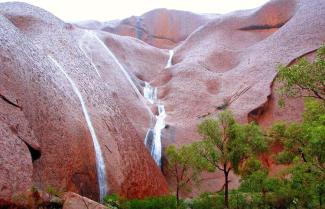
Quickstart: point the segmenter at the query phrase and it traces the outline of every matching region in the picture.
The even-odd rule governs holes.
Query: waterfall
[[[152,147],[151,152],[151,154],[159,167],[161,167],[161,152],[162,154],[161,132],[165,127],[165,121],[166,115],[164,105],[159,104],[158,107],[158,114],[156,122],[154,129],[154,138]]]
[[[143,90],[144,98],[148,100],[151,104],[155,104],[154,103],[157,99],[157,88],[152,87],[149,83],[145,82],[145,86]]]
[[[69,82],[74,92],[77,96],[81,105],[84,116],[86,120],[87,125],[92,138],[96,156],[96,165],[99,188],[100,201],[102,202],[103,199],[107,192],[106,176],[105,165],[102,153],[97,137],[88,112],[86,105],[80,92],[78,88],[74,82],[68,75],[64,70],[60,64],[53,58],[50,56],[48,56],[49,58],[55,65],[65,76],[66,78]]]
[[[92,31],[87,31],[91,38],[92,37],[101,45],[114,61],[122,72],[126,78],[137,95],[143,103],[145,107],[150,115],[151,116],[153,116],[151,111],[149,107],[147,105],[142,95],[134,83],[132,79],[125,68],[124,67],[119,61],[112,51],[108,48],[102,40],[98,38],[98,36]]]
[[[122,71],[124,75],[127,79],[130,84],[140,99],[142,96],[140,92],[136,86],[128,73],[124,67],[119,61],[110,49],[104,44],[102,40],[98,38],[98,36],[91,31],[88,31],[88,35],[89,33],[91,37],[95,38],[95,39],[108,53],[113,59],[114,61],[119,67]]]
[[[98,76],[101,78],[101,76],[96,66],[93,62],[92,56],[91,53],[89,57],[87,53],[86,52],[86,51],[83,46],[84,46],[83,43],[84,37],[88,34],[90,33],[86,32],[85,32],[82,37],[78,43],[78,45],[80,49],[83,53],[88,59],[95,70]]]
[[[166,68],[168,68],[172,66],[173,64],[172,63],[172,59],[174,54],[174,50],[169,50],[169,58],[165,67]]]
[[[146,135],[144,142],[146,146],[149,150],[151,155],[155,161],[158,166],[161,167],[162,144],[161,141],[161,133],[162,131],[165,127],[165,119],[167,115],[166,114],[165,110],[164,105],[160,104],[159,103],[157,107],[158,109],[158,114],[156,117],[156,122],[154,128],[149,128]]]
[[[164,105],[158,103],[157,105],[158,111],[158,115],[156,115],[156,122],[154,127],[148,129],[144,142],[146,146],[149,150],[151,155],[155,161],[158,166],[161,167],[161,158],[162,152],[161,133],[162,131],[165,127],[165,122],[166,114],[165,110]],[[158,102],[157,97],[157,89],[156,87],[152,87],[149,83],[145,82],[145,86],[143,90],[144,96],[151,104],[154,104]]]

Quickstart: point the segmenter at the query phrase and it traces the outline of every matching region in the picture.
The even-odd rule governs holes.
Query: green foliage
[[[325,57],[324,53],[325,49],[325,45],[319,49],[317,53],[317,57],[314,62],[310,62],[306,59],[303,58],[298,61],[298,63],[288,67],[283,65],[279,66],[278,71],[278,77],[280,81],[281,81],[283,85],[280,89],[280,93],[284,96],[309,97],[317,98],[324,101],[325,97]]]
[[[193,201],[189,204],[189,208],[194,209],[219,209],[223,208],[223,204],[224,204],[223,200],[223,196],[222,196],[218,194],[206,193],[202,193],[200,196],[192,200]]]
[[[121,204],[119,203],[124,201],[124,199],[119,197],[119,196],[115,194],[110,194],[112,195],[108,195],[104,197],[104,201],[103,199],[105,205],[110,206],[110,208],[115,209],[121,209],[120,205]]]
[[[52,186],[48,185],[50,186],[47,186],[46,191],[50,196],[61,197],[63,196],[64,192],[64,190],[63,189]]]
[[[202,122],[198,127],[198,131],[204,141],[194,144],[194,145],[197,152],[205,162],[208,168],[213,171],[215,169],[223,170],[224,164],[227,170],[232,169],[238,173],[241,163],[257,154],[267,150],[267,144],[261,129],[254,123],[243,125],[236,123],[232,115],[229,111],[224,111],[219,114],[218,120],[208,119]]]
[[[278,142],[282,144],[284,148],[282,152],[278,155],[277,159],[279,163],[286,163],[291,165],[287,171],[286,186],[292,195],[296,207],[305,208],[321,208],[324,203],[325,189],[325,108],[325,103],[320,100],[307,100],[305,103],[304,120],[300,123],[291,123],[287,124],[281,123],[275,124],[270,131],[270,135]]]
[[[305,162],[309,162],[313,164],[321,169],[325,170],[325,165],[324,167],[325,159],[325,103],[318,101],[312,100],[308,100],[305,105],[304,120],[302,123],[292,123],[288,124],[280,123],[274,125],[271,130],[270,135],[274,138],[284,146],[284,150],[279,154],[278,161],[281,163],[292,163],[294,159],[298,158]]]
[[[267,150],[267,144],[262,131],[257,125],[253,123],[242,125],[236,122],[230,111],[223,111],[218,115],[218,119],[208,119],[199,124],[198,128],[198,132],[201,136],[203,140],[193,144],[195,152],[202,161],[208,171],[212,171],[219,170],[223,172],[225,178],[224,183],[224,203],[226,208],[228,208],[228,186],[229,182],[228,177],[230,171],[232,170],[236,173],[240,173],[240,167],[245,164],[245,162],[260,153]]]
[[[184,209],[186,208],[184,203],[182,201],[177,207],[176,201],[176,197],[172,196],[152,197],[141,200],[138,199],[128,200],[121,198],[115,195],[111,195],[104,198],[104,204],[111,207],[119,209]]]
[[[175,181],[176,193],[176,197],[177,203],[179,203],[180,193],[186,191],[191,191],[191,186],[199,183],[199,176],[206,166],[205,162],[195,154],[195,150],[193,145],[189,145],[183,146],[178,149],[173,145],[166,148],[166,154],[168,162],[166,168],[169,174]]]

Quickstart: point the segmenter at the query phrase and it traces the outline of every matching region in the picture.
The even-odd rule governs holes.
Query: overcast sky
[[[45,9],[62,19],[66,21],[75,21],[92,19],[101,21],[125,18],[134,15],[140,15],[150,10],[157,8],[164,8],[184,10],[200,13],[225,13],[237,10],[254,8],[262,5],[269,0],[20,0],[40,7]],[[0,0],[0,2],[6,2],[6,0]]]

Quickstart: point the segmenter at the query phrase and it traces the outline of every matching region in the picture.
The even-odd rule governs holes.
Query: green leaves
[[[317,57],[314,62],[310,62],[304,58],[300,59],[297,63],[291,66],[286,66],[280,65],[278,68],[278,79],[282,82],[283,86],[278,90],[282,96],[286,96],[311,97],[316,98],[324,102],[325,98],[325,62],[324,58],[325,50],[325,46],[322,46],[317,53]],[[282,102],[284,100],[279,100]]]
[[[280,142],[283,146],[283,151],[278,154],[277,159],[279,163],[285,163],[291,165],[287,171],[287,177],[284,181],[286,186],[294,198],[294,203],[297,208],[321,208],[325,198],[325,148],[325,104],[322,100],[310,99],[305,101],[305,110],[303,114],[304,121],[300,123],[280,123],[274,124],[269,134],[275,141]]]
[[[196,153],[195,144],[190,145],[186,145],[179,148],[178,149],[173,145],[168,146],[166,150],[167,162],[166,169],[171,176],[175,181],[176,191],[177,203],[179,203],[179,196],[180,192],[185,191],[190,191],[192,186],[199,183],[199,176],[201,172],[209,167],[206,162],[206,161],[199,157]]]

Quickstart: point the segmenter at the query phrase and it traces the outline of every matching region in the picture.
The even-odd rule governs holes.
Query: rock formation
[[[200,139],[196,132],[196,125],[205,118],[214,117],[224,108],[229,108],[241,122],[256,121],[265,127],[275,120],[298,120],[303,103],[294,101],[281,111],[276,105],[275,88],[278,84],[274,80],[278,63],[289,64],[298,58],[314,51],[325,41],[325,2],[321,0],[272,0],[260,8],[223,15],[209,16],[161,9],[149,12],[140,17],[132,17],[125,20],[105,23],[91,22],[76,25],[65,23],[42,9],[22,3],[4,3],[0,4],[0,142],[0,199],[6,199],[33,186],[44,188],[53,186],[78,193],[95,200],[99,199],[98,170],[98,161],[94,147],[94,135],[98,140],[104,161],[107,190],[131,198],[166,194],[168,190],[165,179],[144,145],[144,141],[148,128],[154,125],[158,109],[143,97],[145,82],[158,89],[158,100],[166,109],[166,126],[161,133],[163,146],[170,144],[182,145]],[[223,185],[218,173],[208,175],[215,178],[203,184],[204,190],[216,191]],[[171,66],[165,68],[169,58],[169,51],[162,48],[173,48],[174,55],[171,59]],[[233,177],[232,186],[236,186],[238,178]]]
[[[139,16],[134,16],[121,20],[115,20],[101,23],[97,21],[87,21],[76,23],[79,27],[89,29],[95,29],[104,31],[124,36],[130,36],[141,40],[153,46],[160,48],[172,48],[187,38],[187,36],[199,27],[207,23],[218,15],[210,14],[201,14],[201,15],[185,11],[162,9],[156,9]]]
[[[1,149],[1,153],[0,194],[1,198],[7,198],[33,186],[41,187],[45,190],[49,185],[78,193],[94,199],[98,199],[98,186],[94,148],[91,131],[86,119],[81,102],[68,77],[74,82],[83,99],[102,151],[106,168],[108,190],[129,197],[140,197],[165,194],[168,190],[165,179],[152,159],[143,144],[144,135],[147,127],[151,120],[151,116],[141,100],[128,83],[116,64],[97,39],[87,36],[87,31],[76,29],[70,24],[65,23],[44,10],[22,3],[5,3],[0,6],[0,38],[1,47],[0,51],[1,63],[0,85],[1,103]],[[92,62],[92,47],[96,47],[96,53],[101,54],[101,62]],[[86,48],[82,43],[85,39],[89,41]],[[40,156],[33,158],[33,152],[37,152]],[[149,47],[149,51],[156,51]]]

